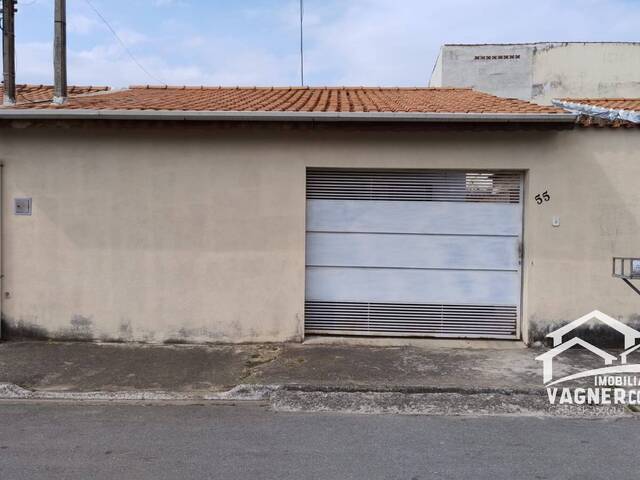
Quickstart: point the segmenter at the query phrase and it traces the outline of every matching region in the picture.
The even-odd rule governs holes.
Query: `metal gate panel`
[[[307,181],[307,234],[305,332],[312,333],[507,338],[517,338],[520,298],[520,247],[522,227],[521,174],[514,172],[410,171],[309,170]]]
[[[307,200],[307,231],[312,232],[322,231],[382,233],[486,235],[508,235],[519,236],[522,229],[521,207],[517,204],[505,203],[476,203],[425,201],[395,201],[327,200],[312,200]]]
[[[343,301],[397,303],[477,303],[490,305],[517,304],[520,294],[518,272],[441,269],[419,269],[306,267],[306,299],[313,301]]]
[[[308,232],[306,241],[307,267],[365,267],[412,268],[518,271],[519,266],[519,254],[518,237],[512,236],[418,235]]]

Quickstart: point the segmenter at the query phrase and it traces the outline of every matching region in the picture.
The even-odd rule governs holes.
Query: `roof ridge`
[[[77,98],[90,97],[101,96],[111,94],[116,94],[128,90],[128,88],[120,88],[112,89],[111,87],[107,87],[103,90],[88,91],[80,93],[76,93],[68,92],[70,94],[68,98],[77,99]],[[92,87],[80,87],[83,88],[94,88]]]
[[[68,85],[69,89],[73,88],[94,89],[106,90],[111,90],[112,87],[105,85]],[[54,88],[54,86],[50,84],[42,84],[20,83],[16,83],[16,87],[29,88]],[[0,87],[4,87],[4,82],[0,82]]]
[[[140,84],[136,85],[130,85],[127,89],[134,90],[352,90],[405,91],[467,91],[474,90],[470,87],[422,87],[418,86],[410,87],[386,86],[219,86],[197,85],[157,85]]]
[[[110,86],[106,85],[68,85],[67,88],[70,89],[75,88],[90,89],[94,89],[100,91],[110,91],[114,89]]]

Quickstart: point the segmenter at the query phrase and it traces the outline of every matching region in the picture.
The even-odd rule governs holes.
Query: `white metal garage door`
[[[521,289],[520,261],[522,225],[522,175],[516,172],[381,170],[336,170],[315,169],[307,171],[307,217],[305,333],[404,336],[515,338],[519,337],[519,317]]]

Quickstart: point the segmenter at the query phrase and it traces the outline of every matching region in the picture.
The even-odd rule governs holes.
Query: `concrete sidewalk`
[[[39,342],[0,342],[0,381],[38,390],[83,391],[159,390],[180,392],[225,390],[239,384],[299,384],[319,386],[350,386],[380,388],[406,387],[537,390],[542,388],[541,365],[534,359],[542,350],[522,348],[492,348],[476,349],[456,348],[386,347],[342,345],[274,344],[201,346]],[[557,374],[566,374],[586,368],[594,359],[585,350],[567,351],[556,363]]]
[[[8,342],[0,344],[0,383],[11,384],[40,393],[38,398],[92,398],[82,392],[102,392],[102,398],[114,391],[114,398],[154,399],[153,392],[171,392],[159,399],[218,398],[237,398],[227,393],[235,387],[246,393],[247,385],[272,391],[286,386],[287,401],[280,404],[281,410],[338,410],[346,404],[349,411],[362,411],[364,405],[378,405],[381,398],[393,403],[387,410],[414,408],[417,398],[430,408],[439,404],[438,411],[450,411],[452,401],[462,409],[491,410],[494,404],[517,404],[519,410],[542,407],[546,400],[542,384],[541,365],[534,359],[542,350],[509,347],[501,348],[428,348],[416,346],[388,347],[351,345],[295,344],[225,345],[205,346],[31,342]],[[553,366],[557,375],[565,375],[593,367],[593,356],[581,349],[566,352]],[[460,395],[477,395],[460,403]],[[115,392],[144,392],[130,396]],[[354,392],[365,395],[356,399]],[[383,395],[373,399],[370,394]]]

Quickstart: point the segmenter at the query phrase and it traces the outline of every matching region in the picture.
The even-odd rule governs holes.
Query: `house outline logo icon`
[[[543,383],[548,386],[570,380],[598,375],[625,373],[640,373],[640,364],[627,364],[629,355],[640,349],[640,343],[636,344],[638,338],[640,340],[640,332],[598,310],[595,310],[550,333],[545,337],[553,339],[554,348],[534,358],[543,363]],[[585,323],[592,320],[598,320],[620,333],[624,336],[624,351],[617,357],[601,349],[578,337],[574,337],[563,343],[563,337]],[[604,360],[605,368],[588,370],[553,381],[553,358],[576,345],[580,345]],[[614,365],[619,358],[620,362]]]

